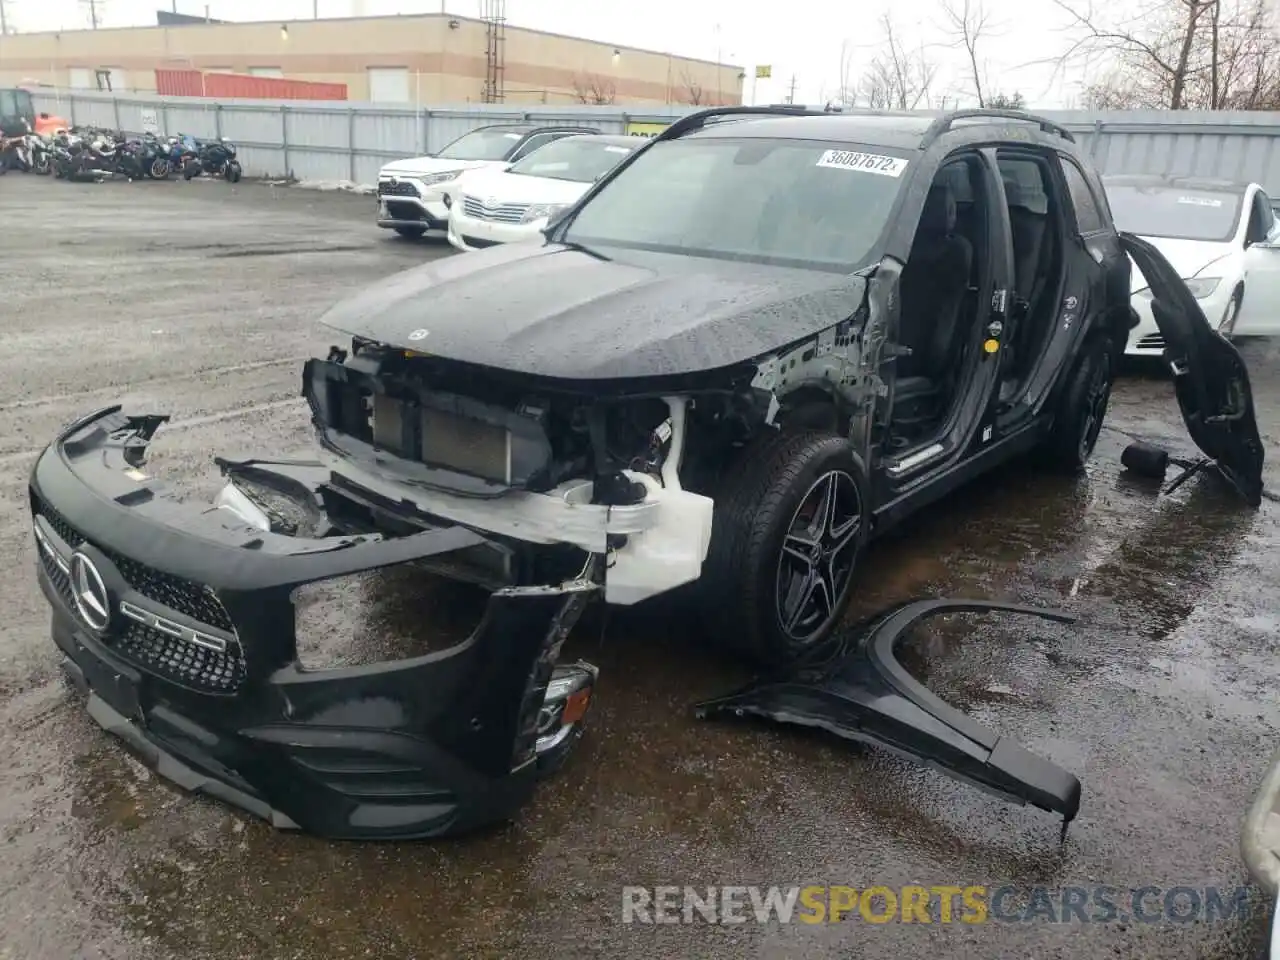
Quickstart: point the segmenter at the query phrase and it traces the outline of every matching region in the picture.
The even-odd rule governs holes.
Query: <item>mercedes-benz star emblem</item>
[[[418,341],[424,339],[429,335],[429,330],[420,328],[414,330],[408,334],[408,339],[412,341]]]
[[[487,209],[493,209],[499,205],[499,201],[497,197],[488,197],[483,202],[483,206]]]
[[[77,552],[72,556],[70,564],[70,576],[74,605],[82,620],[94,631],[103,631],[110,622],[110,599],[104,582],[99,571],[92,561],[82,553]]]

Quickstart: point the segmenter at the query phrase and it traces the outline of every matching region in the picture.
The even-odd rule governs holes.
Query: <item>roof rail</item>
[[[716,107],[694,113],[680,118],[652,139],[657,140],[675,139],[689,132],[702,128],[707,122],[741,116],[821,116],[828,115],[833,111],[823,110],[814,110],[802,105],[777,104],[760,106],[734,106]]]
[[[950,130],[955,121],[972,118],[1000,119],[1015,120],[1037,124],[1043,132],[1056,134],[1072,144],[1076,142],[1074,136],[1064,127],[1046,119],[1023,111],[987,108],[957,110],[946,113],[936,119],[927,129],[922,139],[922,149]]]

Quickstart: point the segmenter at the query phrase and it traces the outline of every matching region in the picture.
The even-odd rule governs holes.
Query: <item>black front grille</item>
[[[50,554],[43,549],[39,549],[40,560],[48,577],[65,604],[69,606],[73,604],[70,584],[69,573],[61,568]]]
[[[231,693],[238,689],[245,677],[245,662],[237,643],[229,644],[227,652],[220,652],[193,644],[139,623],[127,622],[111,644],[121,655],[152,672],[186,686],[216,693]]]
[[[414,197],[418,196],[418,192],[412,183],[402,181],[393,183],[384,181],[379,183],[378,188],[378,194],[381,196],[397,196]]]
[[[206,692],[228,694],[238,689],[246,676],[246,661],[238,641],[229,641],[225,651],[217,651],[136,621],[127,619],[104,640],[118,654],[150,672],[185,686]],[[200,622],[234,634],[234,625],[222,605],[208,589],[194,582],[160,571],[98,546],[137,594]],[[67,606],[75,609],[69,575],[47,550],[40,549],[40,561],[54,588]],[[37,511],[49,524],[57,535],[73,550],[84,544],[86,539],[59,514],[45,503],[37,503]]]
[[[414,204],[402,201],[388,201],[387,206],[389,215],[392,219],[403,220],[425,220],[422,210]]]
[[[1162,334],[1152,334],[1140,338],[1137,344],[1137,348],[1148,349],[1163,349],[1165,344]]]
[[[234,632],[234,625],[220,602],[202,585],[155,569],[123,556],[111,550],[99,547],[133,589],[145,597],[200,622],[228,632]],[[46,504],[39,504],[38,511],[50,524],[62,540],[75,550],[84,542],[84,538],[54,510]]]
[[[181,613],[195,620],[228,632],[234,632],[234,626],[222,605],[206,588],[193,582],[154,569],[110,551],[104,551],[133,589],[147,598]]]

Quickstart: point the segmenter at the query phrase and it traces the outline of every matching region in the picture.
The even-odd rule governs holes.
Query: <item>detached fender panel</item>
[[[823,729],[843,738],[871,743],[1016,802],[1026,803],[1063,816],[1063,832],[1079,810],[1082,785],[1074,775],[980,724],[934,695],[913,678],[896,659],[896,649],[914,625],[926,618],[946,613],[1003,611],[1038,616],[1060,622],[1073,622],[1075,618],[1065,612],[976,600],[917,600],[889,609],[855,630],[820,662],[806,663],[785,679],[755,684],[731,695],[699,703],[695,709],[699,717],[756,715],[780,722]]]

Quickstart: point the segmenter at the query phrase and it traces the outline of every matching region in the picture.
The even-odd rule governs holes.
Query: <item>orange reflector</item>
[[[988,354],[993,354],[997,352],[1000,345],[998,340],[994,339],[987,339],[983,345],[984,352]]]
[[[591,695],[591,689],[587,688],[575,692],[567,697],[561,719],[561,724],[569,724],[578,722],[586,713]]]

